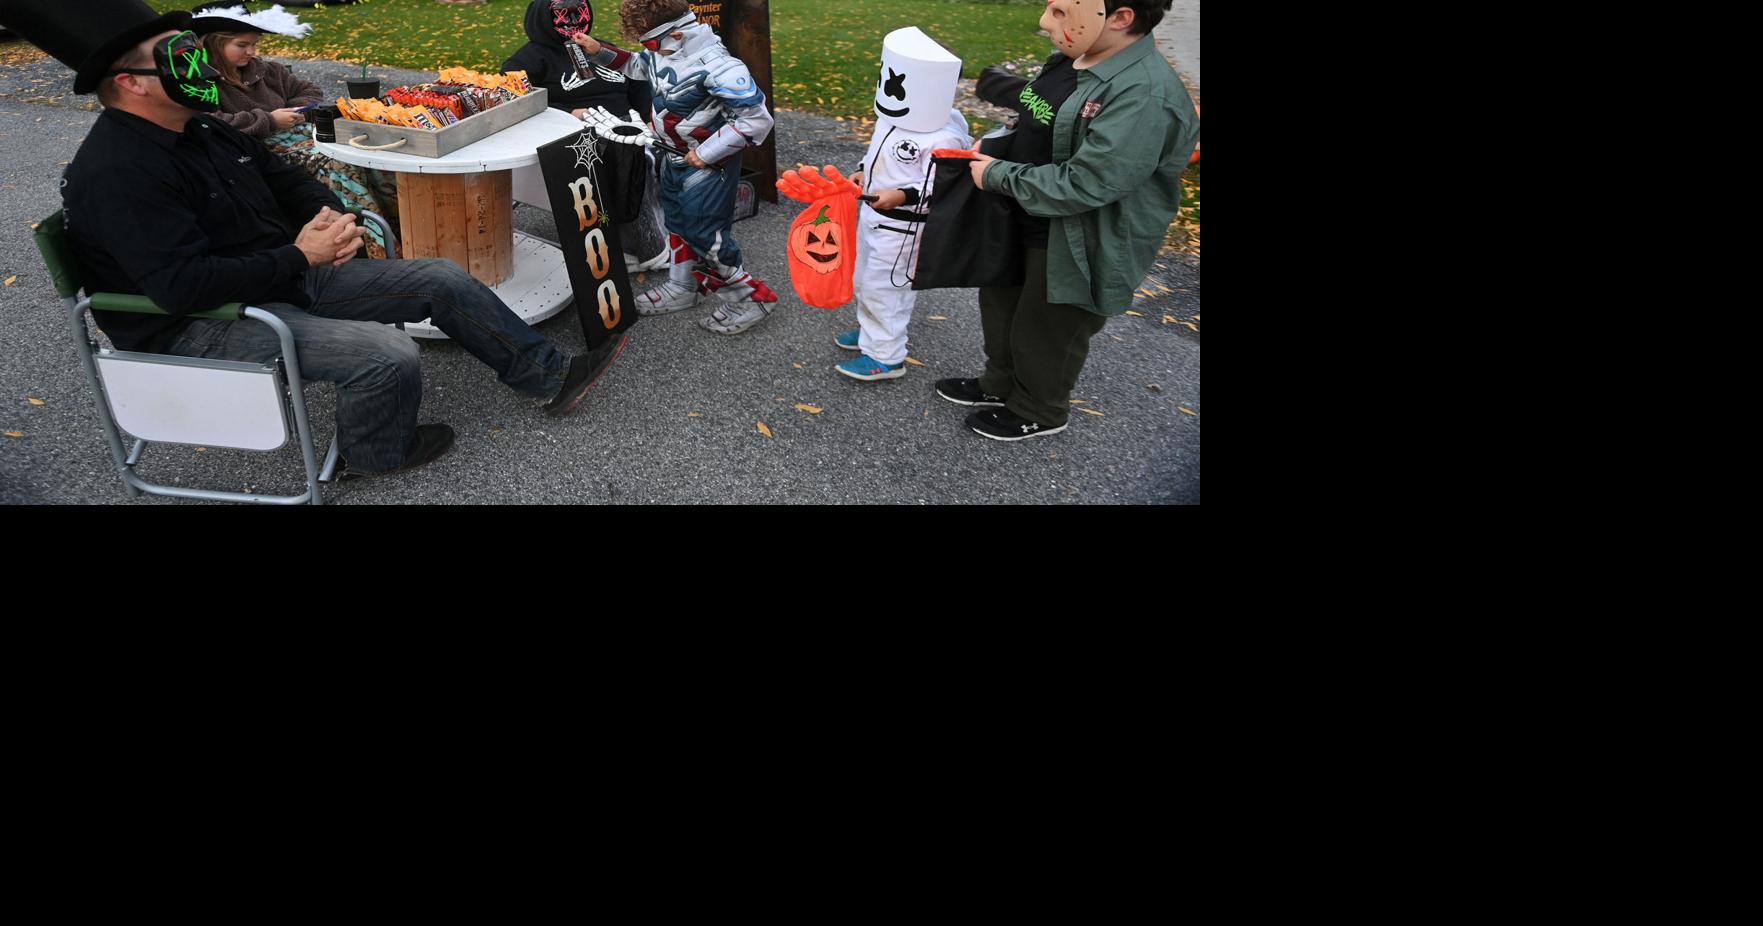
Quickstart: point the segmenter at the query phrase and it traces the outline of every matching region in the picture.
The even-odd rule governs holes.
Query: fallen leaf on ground
[[[798,410],[812,414],[818,414],[822,413],[823,409],[814,406],[798,403],[794,407]]]
[[[41,406],[45,404],[42,400],[35,398],[27,398],[30,405],[37,406]]]
[[[24,436],[22,432],[12,431],[5,431],[7,432],[2,432],[5,436],[13,438],[21,438]]]
[[[928,316],[929,320],[948,320],[946,316],[934,315],[932,316]]]
[[[688,412],[686,417],[693,418],[697,418],[702,417],[702,414],[697,412]]]
[[[792,362],[792,367],[799,370],[804,369],[803,364],[798,362]]]
[[[4,281],[4,285],[9,286],[13,284],[17,279],[17,274],[9,277]]]
[[[1184,321],[1180,323],[1196,332],[1199,332],[1199,327],[1190,322]]]
[[[1131,310],[1127,310],[1124,314],[1131,316],[1138,317],[1147,317],[1142,313]]]
[[[764,422],[761,421],[757,423],[757,430],[769,439],[773,437],[773,433]]]
[[[1104,413],[1086,408],[1079,407],[1074,409],[1074,410],[1095,416],[1101,417],[1105,416]]]
[[[925,364],[913,358],[909,357],[904,359],[906,363],[921,367],[927,366]]]
[[[1178,407],[1179,412],[1198,417],[1198,413],[1186,407]]]

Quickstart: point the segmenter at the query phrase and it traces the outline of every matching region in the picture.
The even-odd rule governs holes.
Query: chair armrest
[[[91,295],[91,308],[100,311],[128,312],[146,314],[171,315],[143,295],[108,293],[100,293]],[[237,320],[243,317],[243,304],[235,302],[207,311],[190,313],[182,317],[223,320]]]
[[[357,205],[350,205],[345,207],[345,211],[356,216],[359,224],[365,225],[371,224],[379,228],[382,236],[387,246],[387,257],[396,260],[399,256],[398,240],[395,231],[384,217],[376,213],[364,209]]]

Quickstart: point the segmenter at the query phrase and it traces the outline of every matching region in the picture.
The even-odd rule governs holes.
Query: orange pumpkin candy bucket
[[[777,182],[779,191],[793,199],[809,203],[791,225],[787,252],[792,285],[799,297],[809,305],[828,310],[840,308],[853,298],[858,187],[830,164],[821,173],[811,166],[785,171]]]

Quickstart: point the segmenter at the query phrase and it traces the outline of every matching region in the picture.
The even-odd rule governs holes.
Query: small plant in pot
[[[367,75],[367,66],[364,62],[361,67],[361,75],[359,79],[351,78],[346,81],[349,97],[353,99],[373,99],[379,96],[381,82],[377,79],[369,79]]]

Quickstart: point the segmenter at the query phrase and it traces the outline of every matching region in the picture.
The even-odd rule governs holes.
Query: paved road
[[[1200,89],[1200,0],[1174,0],[1171,9],[1154,30],[1154,38],[1167,57],[1196,92]]]

